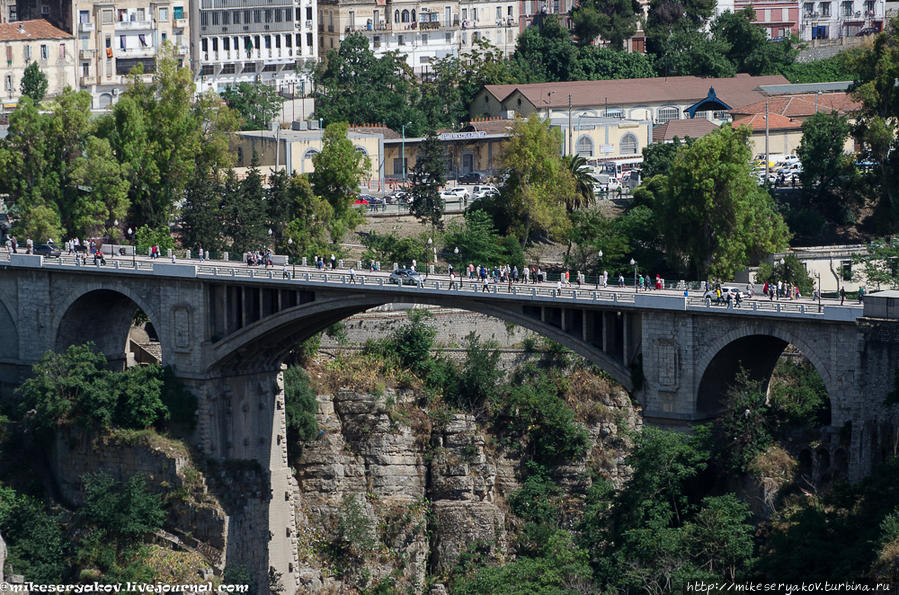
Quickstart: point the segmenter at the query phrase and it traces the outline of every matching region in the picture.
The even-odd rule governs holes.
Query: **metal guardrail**
[[[444,295],[448,292],[476,297],[516,301],[524,298],[540,302],[566,305],[581,304],[620,304],[629,309],[683,311],[720,314],[814,319],[833,322],[853,322],[864,313],[861,305],[840,305],[834,302],[807,302],[787,300],[745,299],[741,305],[709,303],[701,297],[656,290],[633,292],[621,288],[609,289],[569,286],[560,288],[558,284],[489,283],[485,286],[481,280],[457,279],[452,284],[448,277],[431,275],[415,285],[397,285],[389,281],[389,272],[356,272],[352,274],[346,269],[324,271],[310,267],[262,268],[232,265],[228,263],[188,261],[172,263],[163,259],[107,259],[107,265],[94,264],[89,257],[86,263],[77,264],[74,257],[65,256],[58,259],[41,259],[32,255],[13,255],[7,266],[77,271],[89,273],[153,275],[163,277],[258,281],[292,285],[309,285],[320,288],[349,287],[375,291]]]

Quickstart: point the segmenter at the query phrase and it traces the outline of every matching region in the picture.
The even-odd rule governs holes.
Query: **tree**
[[[181,227],[181,242],[183,246],[196,250],[201,246],[207,252],[222,250],[224,245],[222,236],[223,222],[221,203],[222,184],[215,176],[199,174],[194,175],[186,187],[180,215]]]
[[[894,83],[899,77],[899,40],[893,31],[879,34],[870,48],[853,57],[852,64],[856,76],[851,91],[854,98],[862,103],[861,109],[856,112],[855,136],[864,144],[863,158],[875,163],[880,198],[878,202],[875,220],[882,231],[893,232],[899,224],[899,151],[895,150],[899,145],[899,87]]]
[[[726,11],[715,19],[711,26],[712,36],[729,48],[725,55],[733,64],[737,72],[754,75],[771,74],[792,63],[798,53],[794,37],[790,37],[777,43],[770,42],[761,28],[754,22],[756,12],[749,6],[737,12]]]
[[[551,128],[549,123],[532,114],[527,120],[517,120],[513,126],[513,131],[502,158],[503,168],[508,171],[509,177],[501,192],[501,199],[512,216],[513,228],[523,248],[535,231],[557,238],[564,234],[569,224],[565,211],[560,207],[568,202],[576,191],[573,177],[560,158],[561,136],[558,130]]]
[[[37,61],[33,61],[28,64],[23,73],[23,77],[20,84],[21,93],[31,98],[35,104],[39,104],[45,96],[48,89],[48,81],[46,76],[40,69]]]
[[[330,203],[325,199],[314,194],[308,175],[294,175],[289,180],[286,192],[287,198],[291,206],[286,209],[294,217],[289,220],[283,231],[283,237],[288,244],[281,243],[278,249],[294,257],[300,257],[304,255],[323,254],[328,247],[328,233],[331,228],[334,212]]]
[[[244,179],[238,181],[232,172],[228,172],[224,186],[222,208],[225,224],[224,228],[225,234],[230,240],[230,249],[236,253],[261,250],[268,238],[266,220],[265,190],[262,177],[254,162]]]
[[[767,425],[767,405],[766,390],[763,381],[752,378],[747,371],[740,369],[734,383],[727,391],[723,404],[724,412],[717,421],[715,427],[719,436],[716,442],[720,451],[718,455],[728,472],[739,473],[747,470],[753,459],[769,445],[771,438]]]
[[[455,220],[449,224],[444,239],[444,253],[447,260],[458,267],[465,267],[468,263],[489,265],[501,262],[512,264],[520,267],[524,262],[513,261],[503,248],[502,237],[498,234],[488,213],[478,209],[466,210],[463,221]]]
[[[226,87],[221,96],[228,106],[239,114],[242,120],[241,130],[268,130],[272,121],[278,117],[284,100],[273,87],[259,83],[242,82],[235,86],[230,85]]]
[[[658,76],[685,76],[689,75],[707,77],[733,77],[737,71],[735,66],[726,56],[727,44],[700,31],[684,30],[675,28],[656,38],[654,43],[655,49],[654,65]]]
[[[571,37],[569,31],[561,25],[556,15],[545,15],[542,20],[542,27],[529,27],[518,38],[516,49],[511,59],[518,82],[550,82],[574,80],[573,73],[576,68],[577,50],[571,43]]]
[[[574,33],[578,36],[580,45],[592,44],[598,35],[608,43],[610,48],[617,50],[622,50],[627,39],[634,35],[641,12],[640,4],[635,0],[613,0],[601,3],[595,0],[590,0],[579,5],[571,14]]]
[[[816,208],[830,220],[841,224],[845,218],[840,214],[846,207],[848,191],[853,181],[855,170],[853,157],[845,153],[844,148],[850,132],[850,126],[845,116],[834,112],[830,114],[822,113],[815,114],[802,123],[802,137],[797,153],[803,163],[803,170],[800,174],[803,188],[803,196],[807,205]]]
[[[331,226],[331,242],[340,242],[347,229],[352,229],[361,221],[361,215],[351,207],[361,181],[369,174],[371,167],[370,159],[356,149],[347,137],[348,127],[346,123],[335,123],[327,126],[323,134],[322,151],[313,157],[314,172],[311,177],[312,187],[315,194],[327,200],[333,211],[333,218]]]
[[[595,203],[595,195],[593,191],[593,179],[590,175],[587,165],[586,158],[576,155],[562,155],[563,165],[567,168],[573,179],[575,184],[575,192],[567,198],[566,207],[569,213],[585,208]]]
[[[389,52],[379,58],[369,49],[367,37],[358,33],[353,33],[341,41],[339,49],[329,51],[315,74],[315,91],[316,111],[327,125],[338,122],[348,122],[352,124],[381,123],[393,129],[399,129],[405,122],[413,122],[407,129],[410,134],[416,135],[424,132],[425,118],[418,108],[419,91],[415,77],[404,56],[397,52]]]
[[[628,52],[592,45],[588,45],[577,48],[576,80],[594,80],[644,78],[650,78],[656,76],[651,57],[638,52]]]
[[[412,200],[409,212],[423,223],[428,222],[434,227],[442,228],[442,218],[445,206],[445,202],[440,193],[440,189],[445,183],[445,165],[444,152],[435,135],[432,131],[421,144],[411,176],[411,186],[409,192]]]
[[[770,195],[758,186],[750,174],[751,153],[747,143],[750,130],[744,127],[738,130],[725,126],[679,150],[668,175],[654,178],[656,194],[651,200],[658,225],[671,254],[691,264],[700,280],[707,274],[715,278],[730,279],[736,270],[765,254],[786,248],[789,234],[783,219],[776,211]]]
[[[80,237],[114,237],[118,232],[118,228],[113,224],[117,220],[125,221],[129,206],[128,195],[129,185],[127,169],[118,162],[112,152],[109,142],[105,139],[89,136],[85,148],[85,153],[75,161],[71,174],[72,181],[80,192],[76,196],[71,216],[69,231]]]
[[[722,576],[732,581],[749,567],[754,553],[754,528],[749,522],[751,515],[748,505],[729,492],[725,495],[703,498],[701,509],[687,527],[689,547],[698,566],[717,576]]]
[[[671,143],[653,143],[646,146],[642,149],[643,161],[641,175],[644,180],[648,180],[654,176],[659,175],[667,175],[681,145],[685,143],[689,145],[692,141],[691,137],[682,140],[675,137]]]
[[[890,288],[899,288],[899,241],[895,238],[883,238],[871,242],[867,248],[867,254],[853,258],[853,264],[861,264],[863,275],[867,283],[874,284],[879,288],[884,285]]]
[[[756,273],[756,282],[776,285],[779,280],[797,286],[803,295],[811,295],[814,287],[814,281],[799,259],[794,255],[790,254],[783,257],[783,265],[778,261],[771,264],[761,262]]]

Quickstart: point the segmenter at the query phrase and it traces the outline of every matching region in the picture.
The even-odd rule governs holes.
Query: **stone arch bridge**
[[[747,301],[740,310],[706,306],[701,299],[673,295],[527,286],[493,286],[485,293],[476,283],[450,289],[446,279],[427,281],[420,287],[389,285],[384,275],[329,274],[306,269],[288,274],[239,267],[118,261],[104,267],[76,266],[64,260],[48,261],[33,255],[13,255],[0,268],[0,384],[6,397],[46,352],[93,340],[115,365],[123,364],[131,324],[138,309],[145,313],[158,333],[163,359],[200,399],[195,442],[204,454],[215,459],[251,459],[270,474],[271,498],[256,505],[258,523],[233,523],[226,555],[256,569],[261,580],[270,565],[287,577],[297,577],[298,564],[293,504],[297,491],[287,462],[281,364],[296,343],[344,318],[385,303],[433,304],[481,312],[534,330],[574,350],[610,374],[640,401],[647,422],[682,425],[710,418],[718,412],[721,394],[742,367],[766,382],[788,343],[800,349],[821,375],[831,400],[831,424],[835,435],[848,425],[852,434],[841,455],[853,480],[864,476],[885,450],[893,431],[896,410],[883,404],[899,364],[899,291],[871,295],[862,307]]]

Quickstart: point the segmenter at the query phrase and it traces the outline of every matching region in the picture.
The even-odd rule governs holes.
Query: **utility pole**
[[[766,99],[765,120],[766,124],[765,131],[765,183],[768,184],[769,174],[769,166],[770,162],[769,157],[770,156],[769,151],[769,103]]]
[[[572,97],[570,92],[568,95],[568,154],[573,154],[572,135],[573,132],[572,127]]]

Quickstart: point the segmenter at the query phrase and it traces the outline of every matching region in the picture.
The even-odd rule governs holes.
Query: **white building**
[[[35,62],[48,81],[47,96],[52,97],[60,93],[68,86],[75,87],[75,61],[74,42],[71,35],[53,26],[45,20],[34,20],[0,24],[0,41],[6,60],[0,69],[3,83],[3,111],[14,110],[21,95],[21,83],[26,67]]]
[[[191,47],[198,93],[211,89],[221,92],[228,86],[243,82],[271,84],[287,94],[297,95],[310,89],[309,76],[318,55],[315,36],[316,0],[192,0],[191,7],[193,22]]]
[[[809,0],[800,2],[800,38],[804,41],[849,38],[881,31],[885,20],[885,0]]]

